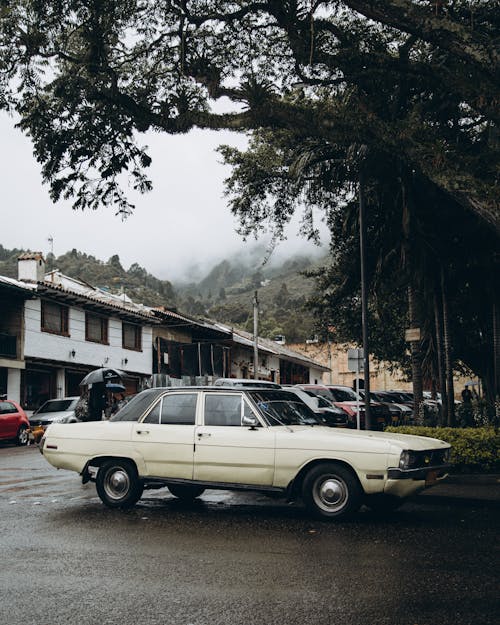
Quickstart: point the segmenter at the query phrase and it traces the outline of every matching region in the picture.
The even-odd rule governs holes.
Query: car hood
[[[374,431],[337,429],[320,426],[297,426],[287,427],[279,426],[279,438],[288,437],[291,443],[295,434],[300,432],[300,441],[312,443],[317,440],[315,447],[326,449],[331,448],[347,447],[354,449],[364,450],[368,447],[372,449],[378,447],[380,451],[387,450],[390,446],[405,450],[414,450],[419,451],[449,447],[448,443],[438,439],[420,436]]]
[[[75,413],[74,409],[68,411],[64,411],[41,413],[35,414],[30,417],[29,420],[31,424],[37,424],[43,422],[50,422],[60,418],[73,417]]]

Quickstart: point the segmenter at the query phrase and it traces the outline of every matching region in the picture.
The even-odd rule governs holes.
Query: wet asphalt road
[[[0,625],[328,625],[482,625],[498,623],[498,508],[437,506],[426,500],[406,503],[399,511],[382,518],[363,508],[353,521],[334,524],[311,520],[300,507],[256,495],[207,491],[196,504],[186,505],[171,497],[166,489],[146,492],[137,506],[128,512],[108,510],[99,502],[93,484],[82,485],[76,473],[58,471],[46,463],[35,447],[21,448],[0,444],[0,528],[1,532]]]

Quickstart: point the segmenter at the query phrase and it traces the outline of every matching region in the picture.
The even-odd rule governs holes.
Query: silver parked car
[[[41,427],[45,429],[50,423],[75,423],[79,421],[75,414],[75,408],[80,396],[73,396],[56,399],[52,399],[45,402],[41,407],[37,409],[29,419],[31,428],[34,429]]]

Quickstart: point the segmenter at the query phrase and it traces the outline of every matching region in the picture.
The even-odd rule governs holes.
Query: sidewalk
[[[500,475],[495,474],[471,475],[450,475],[442,482],[418,495],[420,499],[425,498],[429,498],[429,503],[448,505],[462,505],[500,508]]]

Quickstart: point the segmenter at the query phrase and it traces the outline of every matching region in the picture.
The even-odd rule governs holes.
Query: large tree
[[[1,5],[0,58],[2,102],[20,112],[22,128],[30,134],[54,199],[62,195],[75,197],[75,207],[97,207],[100,203],[116,204],[121,212],[132,209],[120,184],[125,172],[131,177],[133,186],[143,192],[151,187],[143,171],[150,161],[138,135],[149,129],[181,134],[194,127],[243,131],[261,127],[294,129],[303,136],[332,143],[363,142],[391,153],[397,152],[406,165],[451,197],[457,204],[499,230],[498,199],[498,143],[496,135],[500,86],[498,42],[499,4],[490,0],[281,1],[173,0],[3,0]],[[288,97],[297,81],[308,86],[305,99]],[[212,105],[223,98],[230,103],[222,113]]]
[[[499,309],[498,295],[488,280],[480,280],[481,290],[458,289],[456,275],[482,275],[493,264],[500,231],[498,130],[500,94],[499,40],[500,6],[497,0],[279,0],[257,1],[195,0],[2,0],[0,17],[0,103],[20,113],[20,127],[30,135],[53,198],[73,197],[76,209],[113,203],[123,213],[133,209],[123,188],[126,174],[135,188],[145,192],[152,186],[144,173],[150,161],[140,135],[149,130],[183,134],[194,127],[251,132],[253,142],[247,155],[225,149],[224,154],[236,172],[228,183],[233,212],[240,217],[244,234],[258,230],[267,219],[278,237],[296,207],[305,199],[304,228],[314,237],[311,205],[324,208],[335,236],[338,267],[349,235],[349,218],[353,224],[352,198],[362,161],[367,177],[371,235],[378,245],[371,250],[372,293],[380,299],[386,292],[391,267],[402,293],[408,289],[425,318],[430,302],[441,302],[434,313],[448,341],[450,295],[467,310],[476,295],[494,311]],[[475,255],[466,263],[457,250]],[[466,226],[465,244],[455,245]]]

